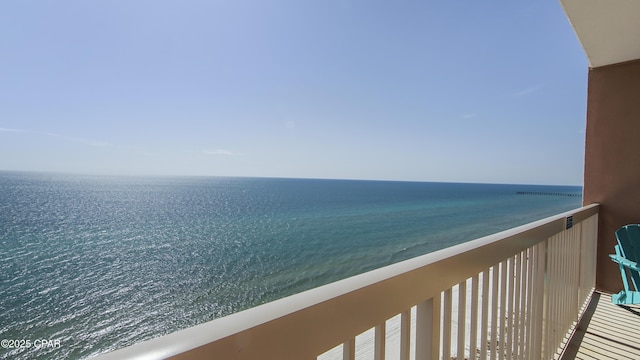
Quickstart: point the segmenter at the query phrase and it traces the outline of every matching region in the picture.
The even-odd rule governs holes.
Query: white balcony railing
[[[450,359],[453,355],[459,359],[554,359],[594,290],[598,204],[585,207],[352,277],[171,334],[103,355],[101,359],[141,358],[210,359],[314,359],[331,356],[337,352],[339,358],[351,360],[364,351],[377,360],[388,358],[415,359]],[[400,317],[398,346],[390,346],[389,318]],[[359,335],[366,332],[371,338],[370,342],[361,341]],[[330,354],[322,354],[337,346]]]

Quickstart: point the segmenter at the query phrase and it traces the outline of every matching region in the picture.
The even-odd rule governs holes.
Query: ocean
[[[0,358],[84,358],[147,340],[331,282],[582,206],[581,186],[560,186],[300,179],[201,177],[116,177],[7,172],[0,172],[0,339],[12,340],[0,346]]]

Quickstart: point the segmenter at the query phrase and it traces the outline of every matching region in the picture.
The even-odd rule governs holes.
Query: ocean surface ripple
[[[0,314],[0,339],[59,340],[59,347],[0,349],[0,358],[85,358],[179,330],[340,279],[509,228],[581,206],[579,197],[518,196],[516,192],[556,192],[581,194],[580,186],[551,186],[244,178],[125,178],[0,172]]]

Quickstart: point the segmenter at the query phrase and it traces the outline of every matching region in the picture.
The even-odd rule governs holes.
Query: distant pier
[[[582,197],[582,193],[572,193],[552,192],[544,192],[524,191],[517,191],[516,194],[521,195],[529,195],[550,196],[557,196],[576,197]]]

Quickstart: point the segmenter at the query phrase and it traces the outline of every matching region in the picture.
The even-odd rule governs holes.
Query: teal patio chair
[[[618,263],[620,270],[623,283],[625,289],[616,294],[612,295],[612,303],[620,305],[640,304],[640,268],[638,261],[640,258],[640,224],[631,224],[622,227],[615,232],[618,244],[615,248],[616,255],[611,254],[609,255],[614,262]],[[632,288],[630,287],[629,280],[631,280]]]

